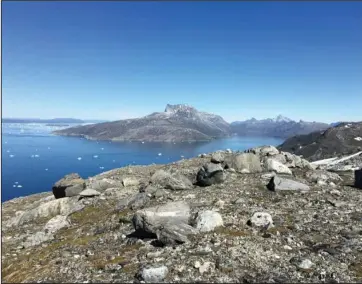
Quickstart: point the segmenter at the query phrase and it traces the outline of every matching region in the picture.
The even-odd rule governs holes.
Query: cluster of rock
[[[336,173],[320,169],[298,156],[279,150],[272,146],[263,146],[242,152],[220,151],[192,159],[170,164],[116,169],[85,180],[77,174],[69,174],[54,184],[53,194],[39,195],[12,200],[4,203],[3,218],[4,275],[7,282],[36,281],[40,282],[85,281],[123,282],[128,281],[163,282],[195,281],[234,282],[246,281],[267,282],[304,281],[312,282],[339,279],[345,282],[354,282],[362,279],[358,265],[362,264],[361,252],[362,216],[362,191],[344,184],[353,182],[353,176],[341,176]],[[361,171],[355,171],[355,187],[361,184]],[[35,275],[31,268],[41,267]]]

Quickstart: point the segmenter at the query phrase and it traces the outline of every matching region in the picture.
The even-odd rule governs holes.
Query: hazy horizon
[[[2,51],[2,109],[4,118],[72,118],[88,120],[116,120],[141,117],[154,112],[162,112],[167,104],[187,103],[199,110],[217,114],[229,122],[240,120],[273,118],[280,114],[294,120],[314,121],[330,123],[340,121],[360,121],[362,100],[362,17],[362,2],[66,2],[9,2],[3,2]]]

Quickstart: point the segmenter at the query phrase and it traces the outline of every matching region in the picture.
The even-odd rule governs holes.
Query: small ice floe
[[[9,157],[12,158],[15,156],[12,154],[10,154]]]
[[[48,168],[46,168],[45,171],[48,171]]]
[[[10,150],[5,151],[8,153],[10,153]]]
[[[16,184],[20,183],[16,181],[15,184]]]
[[[104,167],[102,166],[98,167],[101,169],[104,169]]]
[[[162,156],[162,153],[158,153],[158,156]]]
[[[114,159],[113,162],[116,162]]]
[[[36,155],[33,156],[36,158],[38,158],[40,156],[36,154]]]
[[[143,144],[146,142],[142,141],[142,145]]]
[[[104,148],[101,148],[101,150],[104,150]]]
[[[13,185],[13,187],[16,187],[16,185]]]
[[[98,158],[98,155],[94,155],[93,158]]]
[[[34,158],[34,155],[31,155],[31,158]]]
[[[49,146],[48,149],[51,149]]]
[[[184,158],[184,156],[182,155],[179,157]]]
[[[22,185],[17,185],[18,188],[22,188]]]
[[[80,157],[76,158],[79,160],[82,160],[82,158]]]
[[[355,137],[354,140],[358,141],[362,141],[362,138],[360,137]]]
[[[4,144],[7,144],[9,142],[5,141]]]

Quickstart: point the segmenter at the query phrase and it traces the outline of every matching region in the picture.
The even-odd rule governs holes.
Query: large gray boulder
[[[55,183],[52,189],[54,195],[56,199],[60,198],[76,196],[86,188],[86,184],[84,180],[77,174],[76,173],[72,173],[72,174],[67,175]]]
[[[309,181],[317,183],[320,182],[334,182],[334,183],[342,181],[342,179],[338,174],[331,172],[330,172],[323,170],[311,170],[306,172],[306,177]]]
[[[287,174],[292,175],[292,171],[286,166],[284,165],[280,162],[270,158],[269,157],[266,161],[266,167],[267,171],[273,171],[280,174]]]
[[[214,163],[220,163],[224,162],[224,157],[223,153],[219,152],[216,152],[212,154],[211,158],[211,162]]]
[[[358,170],[355,170],[355,181],[354,186],[360,189],[362,189],[362,169]]]
[[[202,186],[211,186],[211,185],[220,183],[224,182],[226,177],[223,168],[220,164],[210,163],[209,163],[205,165],[198,171],[196,179],[197,181],[197,185]]]
[[[162,187],[167,189],[176,190],[185,190],[192,189],[193,185],[191,181],[185,176],[181,174],[177,173],[172,173],[162,170],[158,170],[152,175],[151,180],[152,184],[161,186]]]
[[[159,227],[156,231],[156,235],[159,242],[164,245],[171,245],[180,244],[184,243],[188,241],[188,235],[195,234],[197,233],[197,230],[193,227],[188,224],[184,223],[178,223],[168,222]]]
[[[151,198],[149,197],[148,193],[144,192],[140,192],[142,193],[138,193],[130,197],[125,198],[121,200],[120,201],[117,206],[117,211],[121,211],[128,208],[133,209],[133,210],[142,208],[149,202]]]
[[[250,149],[246,150],[247,153],[251,153],[256,154],[262,156],[271,156],[279,154],[279,150],[275,147],[270,145],[268,146],[263,146]]]
[[[282,178],[278,176],[273,176],[275,177],[272,177],[267,186],[268,189],[272,191],[286,191],[284,190],[291,191],[306,191],[311,190],[309,186],[299,182],[290,179]]]
[[[163,225],[169,222],[174,224],[183,223],[188,224],[190,217],[190,208],[188,204],[182,201],[178,201],[176,202],[172,202],[162,205],[154,207],[147,208],[137,211],[134,215],[132,220],[133,224],[135,230],[139,230],[150,233],[156,233],[157,229]]]
[[[251,153],[243,153],[238,155],[230,157],[226,162],[227,166],[230,168],[234,168],[237,172],[248,173],[255,173],[262,172],[262,169],[259,156],[255,154]]]

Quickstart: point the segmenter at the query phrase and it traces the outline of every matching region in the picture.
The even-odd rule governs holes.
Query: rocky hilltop
[[[205,141],[230,135],[230,125],[225,121],[220,116],[199,111],[192,107],[187,105],[177,104],[179,105],[167,105],[164,112],[156,112],[141,118],[123,120],[69,128],[53,132],[58,135],[79,136],[89,139],[123,141],[145,141],[170,142],[193,141]]]
[[[307,135],[300,135],[289,138],[282,144],[278,148],[283,151],[291,152],[297,155],[301,155],[309,160],[313,161],[346,155],[350,155],[360,151],[362,151],[362,122],[355,122],[351,123],[346,122],[340,123],[333,127],[331,127],[324,131],[313,132]]]
[[[295,155],[280,151],[270,145],[241,152],[221,151],[166,165],[132,166],[112,170],[84,180],[77,174],[69,174],[54,184],[51,192],[11,200],[2,204],[2,282],[121,282],[125,283],[154,282],[224,282],[317,283],[362,282],[362,189],[362,172],[355,181],[353,171],[333,173]]]
[[[258,120],[254,118],[248,120],[242,121],[238,121],[231,123],[231,128],[232,132],[238,135],[243,136],[264,136],[269,137],[288,138],[296,135],[307,134],[316,131],[324,130],[328,128],[329,124],[317,122],[295,121],[281,115],[279,115],[275,118],[270,118],[266,119]]]

